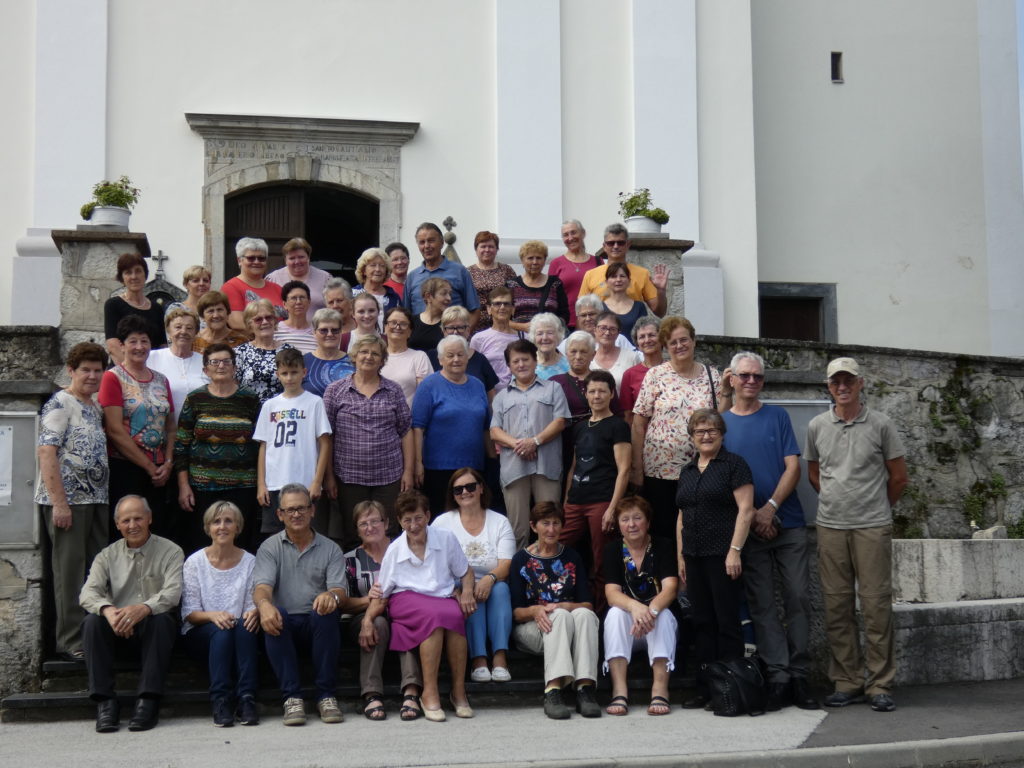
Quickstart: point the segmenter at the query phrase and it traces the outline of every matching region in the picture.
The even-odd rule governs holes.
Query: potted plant
[[[630,233],[657,233],[661,231],[661,226],[669,221],[669,216],[663,208],[654,208],[650,188],[641,188],[629,193],[618,193],[619,211]]]
[[[131,180],[123,174],[117,181],[104,180],[94,185],[92,193],[93,199],[82,206],[80,212],[83,219],[97,225],[118,225],[127,228],[131,210],[137,203],[141,193],[139,189],[133,186]]]

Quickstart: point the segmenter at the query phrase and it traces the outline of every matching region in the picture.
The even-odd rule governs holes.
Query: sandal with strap
[[[366,719],[373,721],[381,721],[386,719],[387,715],[384,707],[382,697],[378,694],[373,693],[363,696],[364,707],[363,714]],[[371,706],[375,701],[377,705]]]
[[[400,711],[400,719],[404,721],[413,721],[418,719],[423,713],[420,702],[419,697],[413,694],[404,694],[403,701]]]
[[[605,710],[608,715],[617,716],[624,716],[628,714],[628,699],[624,696],[614,696]]]
[[[670,714],[670,703],[665,697],[659,696],[652,696],[649,706],[646,713],[651,716],[660,716]]]

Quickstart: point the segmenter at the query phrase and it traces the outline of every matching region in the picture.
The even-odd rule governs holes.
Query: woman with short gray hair
[[[258,299],[266,299],[272,304],[279,319],[284,319],[287,315],[281,293],[281,286],[267,281],[265,277],[269,252],[268,244],[260,238],[244,237],[236,243],[236,253],[240,274],[224,283],[220,291],[227,296],[231,310],[228,320],[229,327],[242,331],[249,331],[242,316],[249,303]]]
[[[565,328],[563,322],[557,315],[546,312],[534,316],[529,322],[527,338],[536,345],[538,351],[536,375],[540,378],[546,380],[557,374],[569,372],[569,364],[565,356],[559,351],[558,347],[565,335]]]

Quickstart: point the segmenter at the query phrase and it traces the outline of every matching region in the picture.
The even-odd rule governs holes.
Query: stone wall
[[[43,647],[42,626],[44,585],[42,556],[38,546],[26,545],[17,546],[7,541],[0,541],[0,697],[12,692],[38,690]],[[39,326],[8,326],[0,329],[0,411],[37,411],[53,390],[53,379],[60,367],[58,332],[56,328]],[[20,504],[3,510],[3,514],[30,517],[36,513],[32,505]],[[34,445],[15,446],[15,450],[34,451]]]
[[[853,356],[861,364],[866,380],[865,395],[868,405],[887,414],[896,422],[906,446],[911,483],[894,512],[897,536],[908,538],[968,538],[972,519],[981,529],[1000,521],[1008,526],[1011,536],[1024,537],[1024,360],[873,347],[841,346],[834,344],[708,336],[698,338],[697,360],[725,367],[735,352],[746,348],[764,356],[768,364],[765,398],[828,399],[824,373],[829,360],[839,356]]]

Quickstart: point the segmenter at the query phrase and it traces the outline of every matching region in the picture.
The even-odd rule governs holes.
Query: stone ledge
[[[0,380],[0,396],[9,395],[49,395],[54,392],[56,388],[53,382],[49,380],[37,380],[22,379],[8,381]]]
[[[915,603],[948,603],[956,601],[983,601],[1024,596],[1024,540],[1010,539],[989,540],[925,539],[906,539],[893,541],[893,600]]]

